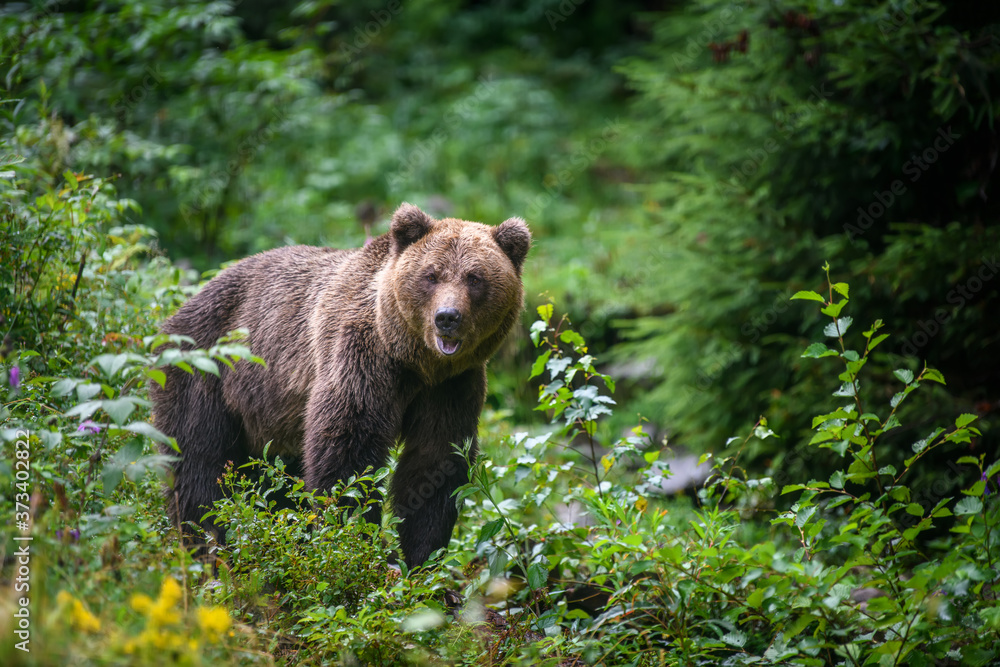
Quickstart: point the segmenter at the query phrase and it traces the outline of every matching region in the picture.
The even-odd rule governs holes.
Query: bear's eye
[[[426,275],[426,280],[431,284],[438,284],[438,277],[436,273],[432,271]]]
[[[469,274],[467,277],[467,282],[470,287],[474,287],[479,286],[482,282],[481,278],[474,274]]]

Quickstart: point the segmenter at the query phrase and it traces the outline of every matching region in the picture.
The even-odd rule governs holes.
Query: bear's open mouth
[[[437,336],[437,343],[438,347],[442,353],[449,356],[457,352],[461,344],[461,340],[448,337]]]

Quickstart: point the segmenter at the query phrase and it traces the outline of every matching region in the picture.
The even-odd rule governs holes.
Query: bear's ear
[[[430,230],[433,224],[433,219],[415,205],[403,202],[394,213],[390,228],[393,254],[399,254],[406,248],[426,235]]]
[[[494,239],[502,250],[510,259],[518,275],[520,275],[523,263],[531,244],[531,234],[525,221],[518,217],[512,217],[493,229]]]

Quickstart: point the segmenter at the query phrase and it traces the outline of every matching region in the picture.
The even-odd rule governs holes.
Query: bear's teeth
[[[460,347],[461,341],[452,339],[446,339],[439,336],[437,339],[438,346],[442,353],[446,355],[453,355],[458,349]]]

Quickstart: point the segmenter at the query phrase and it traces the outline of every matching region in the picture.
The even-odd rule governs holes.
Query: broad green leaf
[[[964,413],[957,418],[955,423],[957,428],[962,428],[966,426],[977,419],[979,416],[972,414],[968,413]]]
[[[821,313],[830,317],[838,317],[843,309],[849,302],[846,300],[842,300],[838,302],[830,304],[821,309]]]
[[[833,356],[837,356],[837,352],[829,348],[824,344],[816,342],[809,345],[801,356],[804,358],[819,358]]]
[[[537,562],[530,565],[527,572],[527,576],[529,587],[534,590],[538,590],[544,586],[548,579],[548,575],[549,571],[546,563]]]
[[[217,364],[214,360],[204,357],[196,356],[191,358],[191,364],[196,368],[205,372],[210,373],[216,376],[220,376],[220,372]]]
[[[567,330],[560,333],[560,340],[568,344],[573,345],[575,349],[582,351],[586,351],[586,342],[580,334],[572,330]]]
[[[504,523],[503,519],[497,519],[484,524],[481,529],[477,542],[477,544],[481,544],[491,539],[502,530]]]
[[[868,346],[868,349],[871,350],[873,349],[882,342],[889,337],[889,334],[881,334],[871,339],[871,341]]]
[[[924,370],[923,374],[923,378],[927,380],[938,382],[943,385],[946,384],[944,376],[937,370],[928,368]]]
[[[905,384],[909,384],[913,381],[914,377],[913,372],[907,369],[896,369],[893,373],[897,378]]]
[[[147,422],[133,422],[123,427],[123,430],[143,435],[158,442],[166,444],[170,444],[173,439],[167,436],[157,429],[151,424]]]
[[[983,504],[979,497],[967,497],[958,501],[955,505],[954,514],[958,515],[979,514],[983,508]]]
[[[829,324],[824,329],[824,333],[827,337],[836,338],[843,336],[847,331],[853,322],[853,318],[849,316],[844,316],[846,317],[840,318]]]
[[[58,397],[67,395],[76,387],[79,381],[74,379],[64,378],[55,383],[50,391],[52,395]]]
[[[816,301],[822,303],[826,303],[825,297],[813,291],[797,291],[789,300],[805,300]]]
[[[166,374],[161,370],[154,368],[149,368],[144,371],[147,377],[158,384],[161,388],[165,387],[166,379]]]
[[[553,315],[554,309],[554,305],[551,303],[538,306],[536,310],[540,318],[547,324]]]

